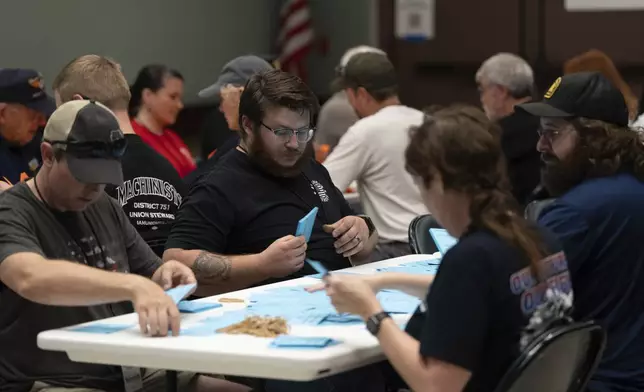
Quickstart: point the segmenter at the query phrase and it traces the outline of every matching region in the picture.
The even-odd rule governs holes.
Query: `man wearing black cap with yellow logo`
[[[0,390],[39,391],[53,387],[76,388],[90,388],[94,390],[135,390],[129,382],[146,388],[155,373],[132,369],[72,362],[62,353],[38,350],[35,340],[39,332],[127,313],[126,301],[132,302],[137,313],[142,332],[152,335],[178,334],[180,317],[176,305],[164,291],[174,284],[195,283],[195,277],[190,269],[177,262],[162,263],[138,234],[117,202],[102,192],[106,184],[120,184],[123,180],[120,160],[126,148],[125,138],[113,113],[103,105],[85,100],[77,100],[63,104],[53,113],[44,130],[44,140],[41,145],[43,164],[35,178],[14,186],[0,195],[0,345]]]
[[[558,198],[541,212],[539,223],[555,233],[561,241],[566,254],[575,292],[574,305],[575,318],[579,320],[595,319],[604,327],[608,336],[607,345],[601,362],[588,387],[589,392],[644,391],[644,244],[641,238],[644,231],[644,149],[642,135],[628,128],[628,109],[621,92],[599,73],[575,73],[558,78],[547,91],[542,101],[518,105],[516,109],[541,118],[540,138],[536,148],[541,152],[543,161],[542,182],[550,193]]]
[[[40,165],[40,156],[38,152],[39,141],[32,142],[40,127],[44,125],[46,118],[56,109],[53,99],[46,94],[42,76],[34,70],[24,69],[0,69],[0,191],[33,175]]]

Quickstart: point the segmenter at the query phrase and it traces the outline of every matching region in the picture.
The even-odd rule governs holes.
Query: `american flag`
[[[279,64],[281,69],[299,76],[306,81],[304,60],[314,45],[315,36],[311,17],[310,8],[307,0],[284,0],[283,4],[280,11],[280,26],[277,42],[277,46],[279,50]]]

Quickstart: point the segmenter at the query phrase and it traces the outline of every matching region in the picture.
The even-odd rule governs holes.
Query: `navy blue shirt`
[[[22,147],[9,145],[0,137],[0,180],[9,180],[13,185],[24,179],[33,177],[42,163],[40,152],[41,134],[37,134],[30,143]]]
[[[501,378],[520,353],[520,340],[522,331],[529,323],[530,317],[537,307],[543,303],[547,288],[557,289],[564,294],[571,294],[571,283],[564,253],[553,234],[540,230],[546,256],[539,264],[548,280],[537,282],[532,276],[529,261],[522,252],[488,230],[473,228],[461,237],[457,243],[444,256],[437,274],[425,300],[412,317],[406,327],[406,332],[420,341],[420,355],[456,365],[470,371],[472,375],[464,390],[477,392],[494,391]],[[400,388],[404,387],[393,373],[385,370],[390,385]]]
[[[628,173],[589,180],[572,189],[544,210],[538,222],[557,235],[562,244],[568,260],[574,291],[575,320],[595,319],[606,329],[608,337],[607,346],[597,372],[593,376],[588,390],[595,392],[620,391],[644,391],[644,184]]]

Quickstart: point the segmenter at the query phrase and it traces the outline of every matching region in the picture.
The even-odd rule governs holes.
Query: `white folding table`
[[[301,336],[315,336],[335,338],[343,343],[321,349],[281,349],[269,347],[271,339],[242,335],[214,334],[210,336],[185,336],[154,338],[141,335],[135,313],[84,324],[132,324],[130,329],[107,334],[101,334],[72,331],[74,327],[45,331],[38,335],[38,345],[41,349],[66,352],[72,361],[168,370],[171,375],[176,371],[183,371],[251,377],[303,381],[313,380],[371,364],[384,359],[377,340],[369,334],[364,325],[315,326],[291,325],[290,334]],[[311,277],[296,279],[201,299],[199,301],[216,302],[219,297],[248,298],[252,293],[276,287],[296,285],[312,285],[321,281]],[[345,270],[354,273],[370,273],[379,268],[440,257],[435,255],[411,255],[350,268]],[[215,316],[229,310],[244,308],[246,304],[224,303],[223,307],[195,314],[181,314],[182,327],[187,327],[204,318]],[[411,315],[397,315],[394,319],[403,324]]]

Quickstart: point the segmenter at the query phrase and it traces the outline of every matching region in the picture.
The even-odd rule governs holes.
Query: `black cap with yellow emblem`
[[[559,78],[552,84],[545,94],[543,100],[539,102],[534,102],[517,105],[516,108],[534,116],[566,118],[581,117],[598,120],[622,126],[627,126],[629,122],[629,113],[622,93],[608,79],[598,72],[583,72],[565,75]]]
[[[52,114],[55,109],[55,101],[46,93],[43,77],[36,71],[28,69],[4,68],[0,70],[0,103],[13,103],[20,104],[43,114],[48,117]]]

